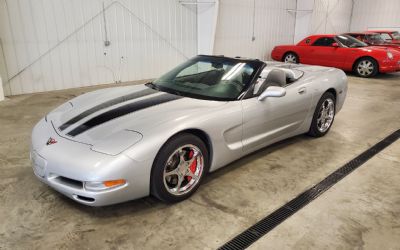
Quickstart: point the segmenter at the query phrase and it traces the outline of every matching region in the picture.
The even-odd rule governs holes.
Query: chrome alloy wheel
[[[369,60],[361,60],[357,65],[357,71],[360,75],[364,76],[368,76],[372,74],[374,70],[374,66],[373,63]]]
[[[176,196],[183,195],[191,191],[198,183],[202,175],[204,167],[204,158],[199,148],[194,145],[189,144],[181,147],[174,151],[169,157],[164,168],[163,178],[165,187],[168,192]]]
[[[318,114],[317,122],[317,126],[318,130],[322,133],[326,132],[330,127],[333,121],[335,113],[335,105],[333,100],[329,98],[322,103],[320,110]]]
[[[295,55],[291,53],[290,53],[286,55],[284,59],[284,62],[287,63],[297,63],[297,59]]]

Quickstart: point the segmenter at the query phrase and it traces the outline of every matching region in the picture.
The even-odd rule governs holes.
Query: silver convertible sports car
[[[38,122],[32,133],[31,157],[35,176],[56,190],[80,203],[93,206],[107,205],[152,195],[163,201],[176,202],[187,198],[195,192],[207,173],[217,169],[256,150],[286,138],[305,133],[317,137],[325,135],[332,125],[336,113],[342,108],[347,92],[347,79],[343,71],[326,67],[286,64],[248,59],[200,55],[189,60],[152,82],[146,84],[102,89],[79,96],[55,109]]]

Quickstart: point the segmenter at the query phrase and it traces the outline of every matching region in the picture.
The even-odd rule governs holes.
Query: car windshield
[[[340,35],[336,36],[336,38],[340,43],[347,47],[352,48],[360,47],[364,47],[368,46],[367,44],[359,40],[358,40],[351,36],[347,35]]]
[[[151,83],[150,82],[147,86],[163,91],[179,95],[201,99],[216,100],[236,100],[248,87],[258,70],[264,63],[260,61],[252,60],[243,60],[223,57],[205,56],[197,56],[180,65]]]
[[[400,40],[400,33],[396,31],[397,32],[393,32],[392,35],[395,40]]]
[[[369,43],[376,44],[382,44],[386,42],[381,36],[380,34],[370,34],[366,36]]]

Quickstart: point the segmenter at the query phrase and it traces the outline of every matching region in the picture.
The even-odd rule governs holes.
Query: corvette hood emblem
[[[46,145],[51,145],[57,143],[57,141],[53,138],[51,137],[47,140]]]

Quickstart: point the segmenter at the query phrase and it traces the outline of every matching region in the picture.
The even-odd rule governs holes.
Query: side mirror
[[[286,95],[286,89],[282,87],[274,86],[270,86],[263,92],[262,92],[258,98],[258,101],[261,101],[268,97],[282,97]]]
[[[335,48],[339,47],[339,44],[335,42],[336,43],[332,43],[332,47],[336,47]]]

